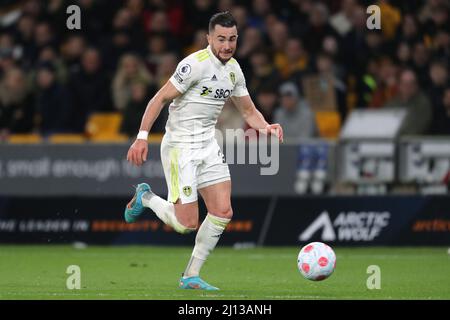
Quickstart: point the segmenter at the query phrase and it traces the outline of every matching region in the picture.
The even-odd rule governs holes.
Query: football
[[[300,251],[298,255],[297,263],[298,269],[303,276],[308,280],[317,281],[323,280],[329,277],[333,272],[336,266],[336,256],[332,248],[324,243],[318,242],[313,242],[304,246]]]

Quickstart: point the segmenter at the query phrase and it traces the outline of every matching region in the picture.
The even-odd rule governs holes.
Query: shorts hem
[[[231,180],[231,177],[229,176],[224,176],[226,177],[222,177],[214,179],[204,182],[200,184],[198,184],[197,189],[201,189],[206,187],[209,186],[223,182],[230,180]]]
[[[175,202],[172,202],[169,197],[168,197],[167,201],[173,204],[174,204],[179,200],[181,201],[181,205],[182,204],[192,203],[198,201],[198,197],[195,198],[183,199],[181,196],[177,198]]]

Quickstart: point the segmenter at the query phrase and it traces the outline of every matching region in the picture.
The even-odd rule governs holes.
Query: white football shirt
[[[173,145],[180,145],[192,148],[201,148],[215,137],[215,126],[219,115],[227,99],[233,96],[239,97],[249,95],[243,73],[237,61],[233,57],[224,65],[212,52],[209,46],[207,48],[196,52],[186,57],[179,63],[175,72],[169,80],[182,95],[174,100],[169,107],[169,116],[166,126],[166,137],[168,142]]]

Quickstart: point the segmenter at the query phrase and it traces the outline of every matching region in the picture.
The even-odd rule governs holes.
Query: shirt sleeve
[[[187,57],[180,62],[177,67],[176,70],[169,80],[176,88],[180,93],[184,93],[201,78],[201,71],[198,63]]]
[[[236,82],[235,86],[233,90],[232,96],[239,97],[250,95],[246,87],[246,83],[244,75],[239,65],[237,65],[236,76]]]

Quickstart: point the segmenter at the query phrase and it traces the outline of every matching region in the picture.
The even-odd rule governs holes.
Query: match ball
[[[313,242],[304,246],[300,251],[298,255],[297,263],[298,269],[300,272],[306,279],[314,281],[320,281],[325,279],[329,277],[333,272],[336,266],[336,256],[332,248],[324,243],[318,242]]]

